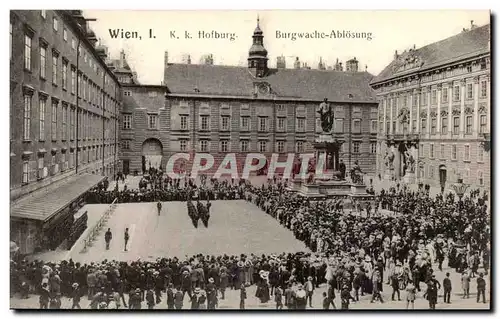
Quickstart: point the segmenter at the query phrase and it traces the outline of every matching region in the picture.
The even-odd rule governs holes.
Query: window
[[[130,148],[130,140],[123,140],[122,143],[122,148],[125,150],[129,150]]]
[[[433,166],[429,166],[428,171],[428,177],[431,179],[435,178],[434,177],[434,168]]]
[[[22,178],[22,182],[23,184],[27,184],[29,181],[29,162],[27,161],[23,161],[22,166],[22,173],[23,171]]]
[[[152,114],[148,116],[149,118],[149,129],[153,129],[154,130],[158,129],[158,115],[154,114],[154,115]]]
[[[377,120],[371,120],[371,133],[377,133]]]
[[[480,94],[482,98],[485,98],[487,95],[487,81],[481,81],[481,94]]]
[[[448,101],[448,88],[443,88],[442,91],[442,101],[443,103],[447,103]]]
[[[376,154],[377,150],[377,143],[375,142],[371,142],[370,145],[370,151],[372,154]]]
[[[63,32],[63,37],[64,41],[67,41],[68,37],[67,35],[67,31],[64,27]]]
[[[443,134],[447,134],[448,132],[448,121],[447,117],[442,117],[441,120],[441,133]]]
[[[58,31],[58,21],[54,16],[53,21],[53,27],[54,31]]]
[[[221,140],[220,145],[221,152],[228,152],[229,150],[229,141],[227,140]]]
[[[299,153],[303,153],[304,151],[304,142],[302,141],[297,141],[296,144],[296,152]]]
[[[30,139],[30,135],[31,115],[31,110],[32,96],[30,95],[25,95],[24,98],[24,111],[23,132],[23,136],[24,140],[28,140]]]
[[[67,125],[68,107],[65,105],[63,105],[62,110],[62,138],[63,140],[67,140],[67,135],[68,137],[67,130]]]
[[[389,134],[390,132],[391,126],[391,122],[387,121],[386,124],[386,133]]]
[[[240,143],[240,148],[241,152],[248,152],[249,150],[249,141],[247,140],[241,140]]]
[[[483,186],[484,184],[484,180],[483,173],[482,171],[478,171],[478,179],[479,185]]]
[[[457,85],[453,87],[453,101],[460,101],[460,87]]]
[[[179,143],[180,147],[180,151],[186,151],[187,149],[187,140],[180,140]]]
[[[478,150],[477,161],[480,162],[484,162],[484,150],[482,146],[480,145],[478,145]]]
[[[132,115],[130,115],[126,114],[128,115],[123,115],[123,129],[130,129],[132,128],[131,123],[132,125]]]
[[[284,153],[284,141],[277,141],[277,152],[280,153]]]
[[[470,73],[472,72],[472,66],[467,66],[467,72]]]
[[[31,70],[31,57],[32,43],[32,39],[29,35],[25,35],[25,40],[24,59],[24,68],[27,70]]]
[[[148,93],[149,97],[157,97],[157,92],[155,91],[151,91]]]
[[[453,120],[453,134],[457,135],[459,134],[460,126],[460,118],[458,117],[454,117]]]
[[[393,133],[396,133],[396,121],[393,121],[392,124],[392,129]]]
[[[433,89],[435,90],[432,90],[431,97],[431,104],[435,105],[436,103],[437,105],[437,90]]]
[[[44,79],[46,78],[46,47],[44,46],[40,46],[40,77]]]
[[[180,129],[183,130],[187,130],[188,126],[188,116],[186,115],[181,115],[180,118]]]
[[[42,18],[44,18],[45,20],[46,16],[46,10],[41,10],[41,14]]]
[[[52,104],[52,113],[51,134],[52,140],[55,141],[57,140],[57,118],[58,106],[56,101],[53,101]]]
[[[464,145],[464,161],[470,161],[470,146],[468,145]]]
[[[75,124],[76,116],[75,109],[73,108],[71,108],[70,113],[70,139],[73,140],[74,140],[75,136]]]
[[[485,115],[480,115],[480,132],[481,134],[486,133],[487,127],[487,116]]]
[[[356,141],[354,142],[353,143],[353,153],[360,153],[360,145],[361,143],[357,141]]]
[[[259,132],[263,132],[267,131],[267,118],[265,117],[259,117]]]
[[[44,162],[44,157],[42,156],[38,158],[38,171],[39,173],[38,178],[41,179],[45,176],[43,176]]]
[[[343,133],[344,131],[344,119],[335,119],[335,123],[334,128],[335,133]]]
[[[45,139],[45,112],[46,102],[45,98],[40,97],[39,104],[39,139],[40,141],[44,141]]]
[[[361,120],[357,119],[353,120],[353,125],[352,132],[355,133],[361,133]]]
[[[427,104],[427,92],[422,92],[421,95],[421,106],[426,106]]]
[[[468,83],[467,86],[467,99],[473,99],[473,85],[472,83]]]
[[[466,134],[472,134],[472,123],[473,117],[471,116],[466,116]]]
[[[53,53],[52,58],[52,82],[53,84],[57,84],[57,73],[58,57],[57,55]]]
[[[208,115],[204,115],[200,117],[201,119],[201,130],[209,130],[209,117]]]
[[[414,119],[412,121],[412,132],[416,132],[417,130],[417,121],[418,120]]]
[[[249,125],[250,117],[246,116],[242,116],[241,119],[241,131],[248,131],[249,129]]]
[[[75,50],[76,50],[76,40],[73,38],[72,37],[71,43],[72,49]]]
[[[457,160],[457,145],[453,144],[451,147],[451,159],[453,160]]]
[[[259,148],[259,152],[267,152],[267,141],[264,141],[262,140],[258,142]]]
[[[74,94],[75,94],[76,88],[76,71],[72,66],[71,71],[71,93]]]
[[[123,92],[124,96],[131,96],[131,91],[125,91]]]
[[[230,117],[228,116],[222,116],[221,119],[221,129],[224,131],[228,131],[230,128]]]
[[[426,133],[427,118],[426,120],[426,118],[422,118],[421,121],[421,133]]]
[[[305,130],[305,118],[298,118],[296,119],[297,121],[297,131],[302,132],[306,131]]]
[[[434,158],[434,144],[431,143],[430,146],[430,152],[429,156],[430,158]]]
[[[436,118],[432,118],[431,121],[431,134],[435,134],[436,132],[437,120]]]
[[[277,110],[278,112],[282,112],[286,111],[285,105],[283,104],[278,104],[277,106]]]
[[[418,150],[418,155],[419,157],[423,157],[424,151],[424,144],[420,144]]]
[[[201,140],[200,143],[200,151],[203,152],[208,152],[208,141],[206,140]]]
[[[281,132],[284,131],[285,131],[285,122],[286,118],[280,117],[277,120],[277,130]]]
[[[67,88],[67,76],[68,62],[63,60],[62,75],[62,86],[65,91]]]

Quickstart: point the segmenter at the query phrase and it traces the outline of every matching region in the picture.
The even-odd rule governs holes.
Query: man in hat
[[[81,307],[79,303],[81,299],[81,292],[79,288],[79,284],[75,282],[72,286],[73,290],[71,295],[72,301],[72,308],[70,309],[76,309],[74,308],[81,309]]]
[[[315,287],[312,280],[314,279],[312,278],[314,277],[310,276],[307,278],[307,282],[305,284],[305,289],[308,301],[309,301],[309,305],[312,309],[312,299]]]
[[[451,293],[452,289],[452,283],[450,279],[450,273],[448,272],[447,271],[446,276],[443,281],[444,295],[444,303],[451,303],[450,300]]]
[[[350,293],[349,288],[348,290],[348,285],[344,285],[342,286],[341,295],[341,309],[349,309],[350,300],[353,300],[354,302],[354,299]]]
[[[106,246],[106,250],[110,250],[109,249],[110,242],[112,238],[112,233],[110,229],[109,227],[105,234],[105,240]]]
[[[40,295],[39,299],[40,309],[48,309],[50,298],[50,293],[48,285],[48,283],[43,283],[40,291]]]
[[[175,297],[175,295],[174,297],[176,291],[173,287],[173,284],[169,282],[168,287],[166,292],[167,296],[167,305],[168,309],[174,309]]]
[[[127,251],[127,246],[129,239],[130,235],[129,237],[129,228],[126,228],[124,234],[124,251]]]
[[[481,271],[481,273],[479,273],[479,277],[477,279],[477,303],[481,302],[480,301],[480,297],[482,294],[483,303],[486,303],[485,296],[486,281],[483,279],[484,275]]]
[[[302,284],[298,284],[297,286],[297,290],[295,293],[295,301],[296,309],[303,310],[305,310],[307,305],[307,294]]]
[[[217,291],[216,287],[214,283],[214,279],[213,278],[209,278],[208,281],[209,282],[206,287],[207,298],[208,306],[207,308],[210,309],[216,309],[216,305],[218,304],[217,295]]]
[[[275,293],[274,297],[276,304],[276,310],[280,310],[283,309],[283,304],[282,299],[283,293],[280,287],[278,285],[275,289],[274,293]]]
[[[191,309],[199,309],[199,300],[201,289],[200,287],[196,287],[194,290],[194,292],[191,299]]]

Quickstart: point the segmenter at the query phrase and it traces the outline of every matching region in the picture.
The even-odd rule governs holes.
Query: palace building
[[[190,64],[190,58],[183,64],[169,63],[166,52],[163,86],[152,86],[123,84],[123,102],[121,136],[123,169],[129,173],[141,172],[150,166],[160,166],[164,169],[171,155],[180,152],[196,152],[209,153],[215,157],[215,169],[227,153],[236,153],[239,164],[243,163],[247,153],[264,153],[268,157],[273,153],[312,153],[314,140],[322,131],[317,110],[325,98],[332,104],[335,115],[334,134],[337,139],[344,142],[341,157],[348,169],[357,161],[365,172],[374,174],[376,161],[377,113],[377,103],[374,92],[369,85],[374,76],[365,71],[359,71],[356,58],[347,61],[345,72],[340,62],[328,71],[321,60],[317,70],[301,66],[297,58],[294,68],[286,68],[284,57],[278,57],[275,69],[270,67],[264,43],[264,35],[258,23],[248,55],[247,67],[214,65],[212,56],[206,64]]]
[[[106,54],[97,44],[97,38],[87,25],[87,21],[80,10],[12,10],[10,16],[10,159],[11,240],[17,243],[22,253],[30,253],[36,250],[55,249],[69,236],[74,215],[83,204],[85,192],[108,175],[113,176],[118,162],[118,117],[121,100],[120,84],[105,62]]]
[[[375,89],[379,105],[378,114],[379,124],[377,166],[377,173],[388,179],[413,181],[447,189],[460,179],[474,188],[490,188],[490,135],[491,107],[490,76],[491,69],[490,54],[490,24],[478,27],[471,23],[471,27],[456,35],[438,42],[419,48],[412,48],[401,53],[396,52],[393,60],[370,84]]]

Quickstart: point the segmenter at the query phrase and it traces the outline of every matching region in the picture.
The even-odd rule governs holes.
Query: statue
[[[363,173],[360,167],[359,166],[358,161],[355,161],[355,162],[352,169],[350,170],[350,174],[351,180],[353,184],[362,185],[363,183]]]
[[[317,112],[319,113],[321,121],[321,125],[323,132],[329,132],[331,131],[333,127],[334,117],[334,113],[331,105],[328,103],[327,98],[325,98],[323,103],[320,104],[320,108]]]
[[[394,159],[395,157],[393,152],[391,150],[391,153],[386,152],[386,154],[384,158],[385,160],[385,165],[388,169],[392,170],[394,169],[393,165]]]
[[[412,154],[408,151],[406,151],[405,154],[405,158],[407,169],[409,173],[414,173],[415,171],[415,160]]]

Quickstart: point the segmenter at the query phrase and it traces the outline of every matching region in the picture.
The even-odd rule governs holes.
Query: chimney
[[[477,27],[476,26],[475,24],[474,26],[474,20],[470,20],[470,26],[471,24],[470,30],[471,30]]]
[[[343,65],[341,61],[339,64],[339,71],[343,71]]]
[[[296,57],[296,59],[294,63],[294,68],[296,69],[300,69],[301,65],[300,62],[299,57]]]
[[[123,49],[120,53],[120,58],[119,65],[120,63],[120,68],[124,68],[125,64],[125,60],[126,58],[124,50]]]
[[[107,59],[107,47],[102,45],[96,48],[96,52],[99,57],[105,62]]]
[[[164,54],[164,67],[167,67],[168,63],[168,51],[165,51]]]
[[[191,58],[189,54],[187,57],[187,64],[191,64]]]
[[[279,69],[285,69],[286,67],[286,60],[284,56],[282,55],[283,56],[278,56],[277,58],[276,67]]]
[[[398,52],[399,51],[395,50],[394,57],[394,59],[398,59],[399,55],[398,57]]]
[[[367,65],[365,65],[365,72],[367,72]]]
[[[326,68],[322,60],[322,57],[320,57],[320,60],[318,64],[318,69],[321,70],[326,70]]]

